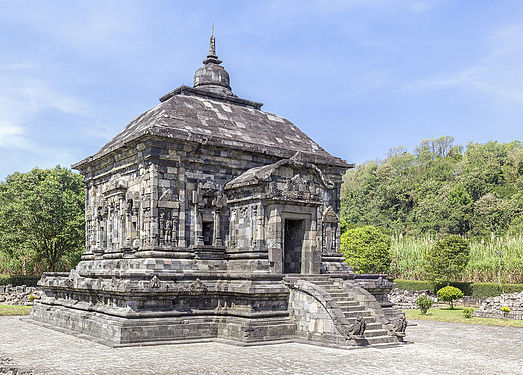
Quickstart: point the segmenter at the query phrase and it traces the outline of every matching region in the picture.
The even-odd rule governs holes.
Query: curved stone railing
[[[352,325],[345,316],[341,309],[334,300],[332,296],[324,289],[319,286],[305,280],[299,280],[285,279],[284,277],[283,283],[288,287],[308,295],[315,299],[325,310],[333,323],[335,330],[346,340],[355,340],[356,344],[359,345],[366,340],[363,336],[356,336],[351,334],[350,332]]]
[[[394,317],[387,316],[384,312],[383,308],[380,302],[376,300],[375,296],[365,289],[354,282],[341,279],[334,281],[342,288],[351,292],[353,298],[357,301],[363,304],[375,317],[377,322],[381,323],[388,331],[389,335],[396,336],[394,332]]]

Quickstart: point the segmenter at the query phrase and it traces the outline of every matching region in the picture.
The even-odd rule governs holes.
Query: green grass
[[[502,251],[501,283],[523,283],[523,235],[518,236],[503,236],[499,237],[493,236],[488,240],[472,240],[470,244],[471,248],[470,259],[462,278],[454,281],[480,282],[498,282],[499,257],[495,250]],[[436,240],[428,236],[421,237],[393,236],[391,247],[392,262],[390,274],[399,279],[424,280],[424,257]]]
[[[463,323],[483,325],[495,325],[511,327],[523,327],[523,321],[519,320],[486,318],[480,318],[476,317],[466,318],[463,315],[463,308],[459,307],[455,307],[453,310],[446,308],[431,308],[426,315],[422,315],[419,309],[413,310],[406,310],[405,313],[407,319],[420,320],[428,320],[448,322]]]
[[[5,305],[1,305],[0,303],[0,316],[17,315],[29,315],[29,314],[31,310],[32,306],[27,306]]]

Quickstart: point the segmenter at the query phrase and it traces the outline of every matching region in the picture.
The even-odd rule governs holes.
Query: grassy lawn
[[[17,315],[27,315],[29,314],[32,307],[33,306],[22,306],[4,305],[0,304],[0,316]]]
[[[419,309],[413,310],[406,310],[405,313],[407,319],[420,320],[431,320],[449,322],[463,323],[485,325],[496,325],[512,327],[523,327],[523,321],[519,320],[511,320],[488,318],[480,318],[476,317],[466,318],[463,315],[463,307],[456,307],[452,310],[448,308],[430,308],[426,315],[422,315]]]

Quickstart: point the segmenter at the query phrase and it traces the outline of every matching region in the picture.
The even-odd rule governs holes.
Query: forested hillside
[[[425,140],[411,153],[402,147],[391,150],[386,160],[367,162],[347,172],[342,191],[342,217],[350,227],[370,224],[384,228],[390,233],[413,235],[427,234],[431,235],[458,234],[468,237],[498,235],[510,232],[514,234],[521,233],[523,225],[523,144],[518,141],[507,143],[490,142],[485,144],[471,143],[465,147],[453,144],[453,137]]]
[[[385,160],[364,163],[347,172],[342,190],[342,226],[347,228],[371,225],[381,228],[392,237],[391,253],[392,257],[390,274],[396,278],[425,279],[426,255],[437,239],[450,234],[458,234],[470,240],[471,250],[470,259],[463,275],[455,280],[470,281],[488,281],[523,282],[523,144],[518,141],[507,143],[490,142],[485,144],[471,143],[466,146],[453,145],[453,137],[442,137],[437,139],[425,140],[411,153],[402,147],[391,150]]]

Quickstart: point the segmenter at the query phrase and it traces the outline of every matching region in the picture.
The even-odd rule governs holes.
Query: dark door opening
[[[285,219],[284,244],[283,269],[283,273],[301,273],[302,250],[304,235],[304,220],[293,220]]]
[[[213,241],[213,229],[214,223],[212,222],[203,222],[202,232],[204,245],[211,246]]]

